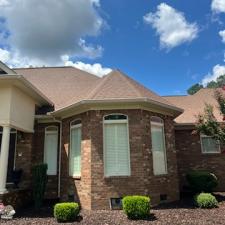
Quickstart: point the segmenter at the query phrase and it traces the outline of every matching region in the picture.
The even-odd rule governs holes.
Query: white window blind
[[[152,122],[151,125],[151,131],[152,145],[153,163],[153,170],[155,175],[158,175],[167,174],[167,165],[166,152],[165,143],[164,128],[163,123],[158,123]]]
[[[81,124],[79,124],[77,125],[71,126],[71,131],[70,148],[70,176],[81,176]]]
[[[201,135],[201,139],[202,153],[220,153],[220,145],[219,141],[216,140],[209,136]]]
[[[126,119],[119,120],[115,119],[116,120],[105,120],[104,123],[104,158],[105,176],[129,176],[130,174],[130,157],[128,129],[128,124]]]
[[[57,173],[57,164],[58,140],[58,128],[56,127],[47,127],[45,131],[45,135],[44,152],[44,161],[48,166],[47,174],[50,175],[56,175]]]

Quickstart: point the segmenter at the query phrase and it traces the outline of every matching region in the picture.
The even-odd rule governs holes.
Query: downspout
[[[62,144],[62,121],[60,120],[56,120],[58,119],[53,118],[55,122],[58,122],[60,126],[60,132],[59,137],[60,135],[59,140],[59,162],[58,177],[58,198],[60,198],[61,186],[61,160]]]

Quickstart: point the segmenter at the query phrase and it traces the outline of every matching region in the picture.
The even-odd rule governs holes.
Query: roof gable
[[[158,95],[137,82],[132,79],[120,71],[118,70],[114,70],[107,75],[102,78],[94,89],[89,93],[88,98],[89,99],[97,99],[95,100],[104,99],[131,99],[148,98],[152,100],[166,104],[171,105],[168,101]]]
[[[0,75],[7,75],[5,74],[15,75],[16,73],[14,70],[10,69],[7,65],[0,61]]]

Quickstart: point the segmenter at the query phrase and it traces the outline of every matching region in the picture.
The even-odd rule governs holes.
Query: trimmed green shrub
[[[41,208],[44,197],[45,189],[46,189],[47,177],[47,164],[39,164],[34,166],[33,165],[32,172],[32,178],[33,194],[33,198],[35,206],[35,209],[39,209]]]
[[[143,219],[148,217],[150,213],[150,198],[145,196],[127,196],[123,198],[122,201],[123,210],[130,220],[131,219]]]
[[[80,210],[78,203],[70,202],[72,203],[59,203],[54,206],[54,216],[57,220],[59,222],[71,222],[75,220],[79,214]]]
[[[186,176],[186,178],[188,182],[190,187],[193,191],[197,193],[202,192],[206,192],[210,193],[217,187],[218,183],[217,177],[212,173],[205,171],[190,171]]]
[[[216,198],[212,194],[208,193],[201,193],[195,196],[195,201],[196,205],[200,208],[214,208],[218,206],[218,202]]]

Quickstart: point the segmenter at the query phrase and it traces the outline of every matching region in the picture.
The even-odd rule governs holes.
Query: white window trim
[[[80,168],[81,166],[80,170],[80,174],[79,175],[77,174],[71,174],[71,159],[70,157],[72,149],[72,133],[71,131],[74,129],[81,128],[81,138],[82,136],[82,123],[76,124],[77,125],[73,125],[71,124],[77,121],[81,121],[81,119],[77,119],[70,122],[70,136],[69,152],[69,176],[75,178],[79,178],[81,177],[82,163],[81,164],[82,160],[81,154],[82,150],[82,137],[81,139],[81,143],[80,158]]]
[[[159,174],[154,171],[154,165],[153,168],[153,174],[156,176],[160,176],[167,175],[168,173],[168,167],[167,163],[168,165],[167,159],[168,161],[167,156],[166,140],[165,134],[164,121],[160,118],[162,121],[162,123],[158,122],[151,121],[150,124],[151,122],[151,133],[152,131],[152,125],[155,126],[157,126],[161,128],[162,126],[163,136],[163,141],[165,157],[165,173],[161,173]],[[152,155],[153,153],[153,148],[151,145]],[[152,138],[152,132],[151,134],[151,140]],[[153,161],[153,156],[152,159]]]
[[[103,161],[104,167],[104,176],[105,178],[114,177],[127,177],[131,176],[130,153],[130,146],[129,129],[129,119],[127,115],[125,114],[117,113],[113,113],[111,114],[110,114],[103,116],[103,155],[104,163]],[[106,175],[106,158],[105,135],[105,124],[114,124],[119,124],[123,123],[127,124],[127,132],[128,150],[128,168],[129,166],[128,174],[126,175]],[[105,116],[106,117],[111,115],[123,115],[127,117],[127,118],[125,121],[124,119],[120,120],[105,120]]]
[[[203,134],[200,134],[200,138],[201,148],[201,153],[204,154],[220,154],[221,152],[221,148],[220,143],[218,140],[218,145],[219,151],[217,152],[212,152],[214,151],[208,152],[204,151],[203,147],[202,136],[203,138],[206,137],[212,138],[212,136],[208,136]]]
[[[44,161],[46,164],[45,147],[45,143],[47,134],[57,134],[57,153],[56,168],[56,173],[52,174],[51,172],[51,174],[47,173],[47,175],[52,176],[56,176],[58,172],[58,146],[59,148],[58,143],[58,127],[53,125],[54,126],[49,126],[45,128],[45,132],[44,145]],[[50,128],[56,128],[56,130],[52,130],[48,131],[49,130],[46,130]]]

